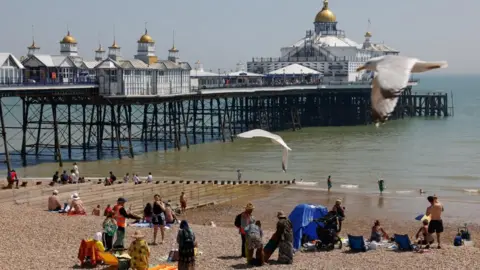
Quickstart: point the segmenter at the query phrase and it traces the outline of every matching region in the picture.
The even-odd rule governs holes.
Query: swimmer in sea
[[[419,190],[420,194],[426,194],[426,192],[422,189]]]

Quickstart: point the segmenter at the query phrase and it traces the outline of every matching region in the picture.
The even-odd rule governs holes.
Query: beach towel
[[[356,236],[348,235],[348,240],[350,248],[353,251],[359,251],[366,252],[367,249],[366,248],[365,240],[364,240],[363,236]]]
[[[159,265],[155,266],[149,268],[148,270],[178,270],[178,267],[176,265],[172,265],[164,264],[163,265]]]
[[[412,251],[413,249],[408,235],[402,235],[394,234],[394,240],[398,247],[398,250],[407,251]]]
[[[276,233],[274,233],[264,248],[264,261],[267,262],[270,258],[271,256],[277,248],[278,246],[278,237]]]

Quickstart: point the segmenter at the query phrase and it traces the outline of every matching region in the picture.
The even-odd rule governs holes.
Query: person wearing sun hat
[[[135,239],[130,245],[129,250],[128,248],[128,253],[131,257],[130,264],[131,269],[140,270],[148,269],[149,265],[150,250],[147,243],[144,239],[145,235],[140,231],[135,231],[132,237]]]
[[[247,254],[247,242],[245,228],[249,225],[256,222],[252,214],[255,207],[252,203],[247,203],[247,204],[243,213],[241,214],[240,219],[240,226],[239,231],[241,235],[242,243],[242,257],[246,257],[248,261],[250,254]]]
[[[283,211],[279,211],[277,214],[278,221],[276,227],[277,229],[275,233],[277,235],[278,243],[279,254],[278,259],[278,263],[285,264],[293,264],[293,226],[291,222],[287,217]]]
[[[70,215],[86,215],[86,210],[83,203],[80,199],[79,195],[76,192],[71,195],[71,198],[72,200],[69,212]]]

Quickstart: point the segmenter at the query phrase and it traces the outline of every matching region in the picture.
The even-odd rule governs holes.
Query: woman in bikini
[[[152,245],[157,245],[157,242],[156,242],[158,230],[160,227],[161,236],[161,240],[160,244],[163,244],[164,240],[165,224],[165,206],[161,199],[160,195],[156,194],[154,197],[152,219],[152,223],[154,227],[154,237]]]

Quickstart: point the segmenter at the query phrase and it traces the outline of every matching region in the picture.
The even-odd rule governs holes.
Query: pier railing
[[[98,85],[98,81],[96,80],[89,80],[87,81],[71,81],[67,82],[53,81],[38,81],[40,82],[24,81],[15,83],[3,82],[5,83],[0,83],[0,87],[4,88],[7,87],[12,87],[10,88],[29,86],[27,87],[36,86],[43,86],[41,87],[48,86],[59,86],[80,85]]]

